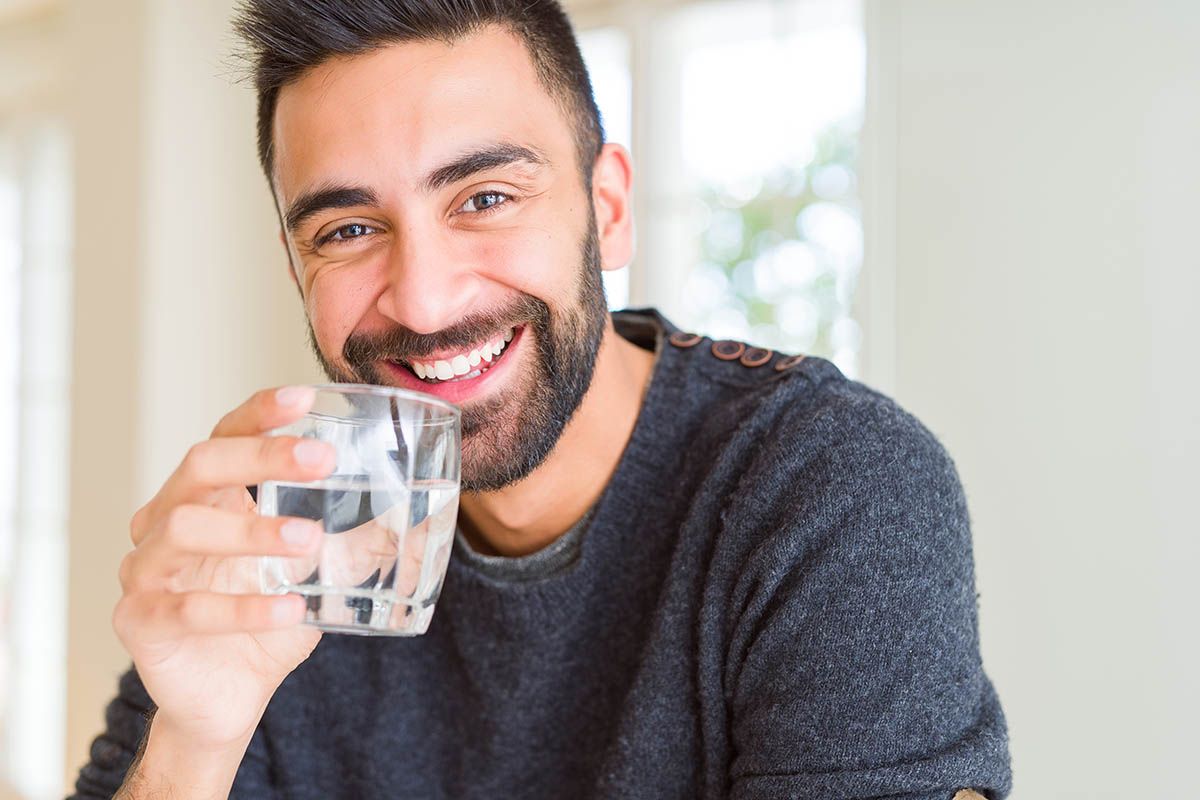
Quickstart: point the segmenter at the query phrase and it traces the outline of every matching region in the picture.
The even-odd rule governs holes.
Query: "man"
[[[456,549],[430,631],[414,640],[324,636],[301,624],[302,600],[261,596],[232,577],[238,558],[312,552],[321,536],[308,522],[257,517],[245,486],[264,480],[312,480],[332,470],[332,454],[320,444],[261,434],[304,414],[313,395],[298,387],[260,393],[224,418],[135,517],[113,626],[134,660],[77,784],[78,797],[429,798],[952,798],[965,788],[1002,798],[1010,789],[1003,713],[979,662],[967,508],[951,460],[929,432],[890,400],[842,376],[831,363],[688,335],[651,310],[608,315],[598,274],[632,258],[631,160],[621,147],[606,143],[570,25],[553,0],[254,0],[238,20],[256,73],[261,160],[279,209],[287,262],[307,312],[314,349],[330,378],[414,387],[463,406],[463,494]]]

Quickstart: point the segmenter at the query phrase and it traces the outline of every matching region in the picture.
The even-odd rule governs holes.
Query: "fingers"
[[[297,437],[244,436],[212,439],[194,445],[154,498],[136,513],[131,523],[131,537],[135,545],[143,540],[163,510],[185,503],[195,502],[214,490],[230,487],[241,487],[269,480],[307,482],[326,477],[335,468],[336,456],[333,446],[325,442]]]
[[[207,635],[242,632],[260,632],[293,626],[301,622],[305,614],[305,601],[299,596],[232,595],[206,592],[173,593],[158,591],[125,595],[118,604],[113,615],[113,628],[126,646],[135,641],[140,646],[155,642],[176,639],[191,635]]]
[[[289,386],[276,389],[263,390],[256,393],[240,406],[226,414],[213,429],[212,437],[245,436],[257,435],[300,419],[311,407],[315,398],[315,392],[312,387],[300,386]]]
[[[164,488],[186,494],[233,486],[243,486],[269,480],[286,481],[311,481],[325,477],[335,466],[336,454],[331,444],[313,439],[287,436],[269,437],[253,437],[249,436],[206,440],[192,447]]]
[[[165,579],[186,564],[204,556],[228,557],[273,555],[291,557],[313,554],[319,549],[322,533],[320,525],[310,520],[286,517],[263,517],[250,513],[238,513],[200,505],[180,505],[168,512],[159,528],[146,538],[122,562],[119,574],[122,586],[127,591],[139,587],[161,588]]]

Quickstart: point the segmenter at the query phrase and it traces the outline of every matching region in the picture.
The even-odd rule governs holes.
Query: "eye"
[[[374,228],[361,223],[349,223],[338,228],[319,238],[317,242],[318,247],[331,242],[344,242],[363,237],[371,233],[376,232]]]
[[[474,194],[459,208],[459,212],[477,214],[490,212],[511,200],[510,196],[500,192],[489,191]]]

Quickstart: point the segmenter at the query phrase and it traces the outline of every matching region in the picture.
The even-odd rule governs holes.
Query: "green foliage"
[[[696,309],[704,317],[735,309],[742,313],[756,343],[783,351],[808,353],[830,357],[836,348],[830,334],[836,321],[847,316],[856,264],[838,263],[843,256],[831,249],[821,231],[813,229],[820,220],[804,216],[809,209],[835,206],[858,223],[860,216],[855,177],[859,125],[855,120],[826,127],[815,139],[813,157],[807,165],[784,167],[766,176],[749,193],[744,186],[705,186],[698,195],[709,214],[709,224],[702,238],[702,262],[697,268],[701,281],[724,287],[724,297],[707,308]]]

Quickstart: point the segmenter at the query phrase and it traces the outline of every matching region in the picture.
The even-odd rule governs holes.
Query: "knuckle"
[[[187,477],[194,480],[200,480],[206,471],[209,454],[208,442],[200,442],[191,446],[185,456],[181,465],[181,471]]]
[[[137,638],[139,628],[146,623],[146,610],[142,595],[123,595],[114,606],[111,618],[112,628],[122,642],[128,644]]]
[[[233,412],[228,412],[221,417],[211,430],[210,434],[210,438],[217,438],[223,436],[228,429],[231,428],[234,419]]]
[[[275,415],[275,389],[263,389],[254,393],[244,406],[244,412],[249,418],[248,422],[255,429],[259,428]]]
[[[256,414],[260,415],[265,415],[273,411],[276,406],[276,402],[277,388],[265,388],[257,391],[252,395],[248,402],[248,406],[253,409]]]
[[[145,504],[134,512],[130,520],[129,531],[131,540],[135,543],[141,538],[141,534],[147,524],[147,519],[149,515],[149,504]]]
[[[126,641],[129,633],[128,622],[130,601],[127,596],[122,596],[114,606],[111,618],[111,625],[113,630],[121,641]]]
[[[134,550],[123,557],[118,567],[118,579],[122,589],[123,594],[127,594],[132,586],[133,563]]]

